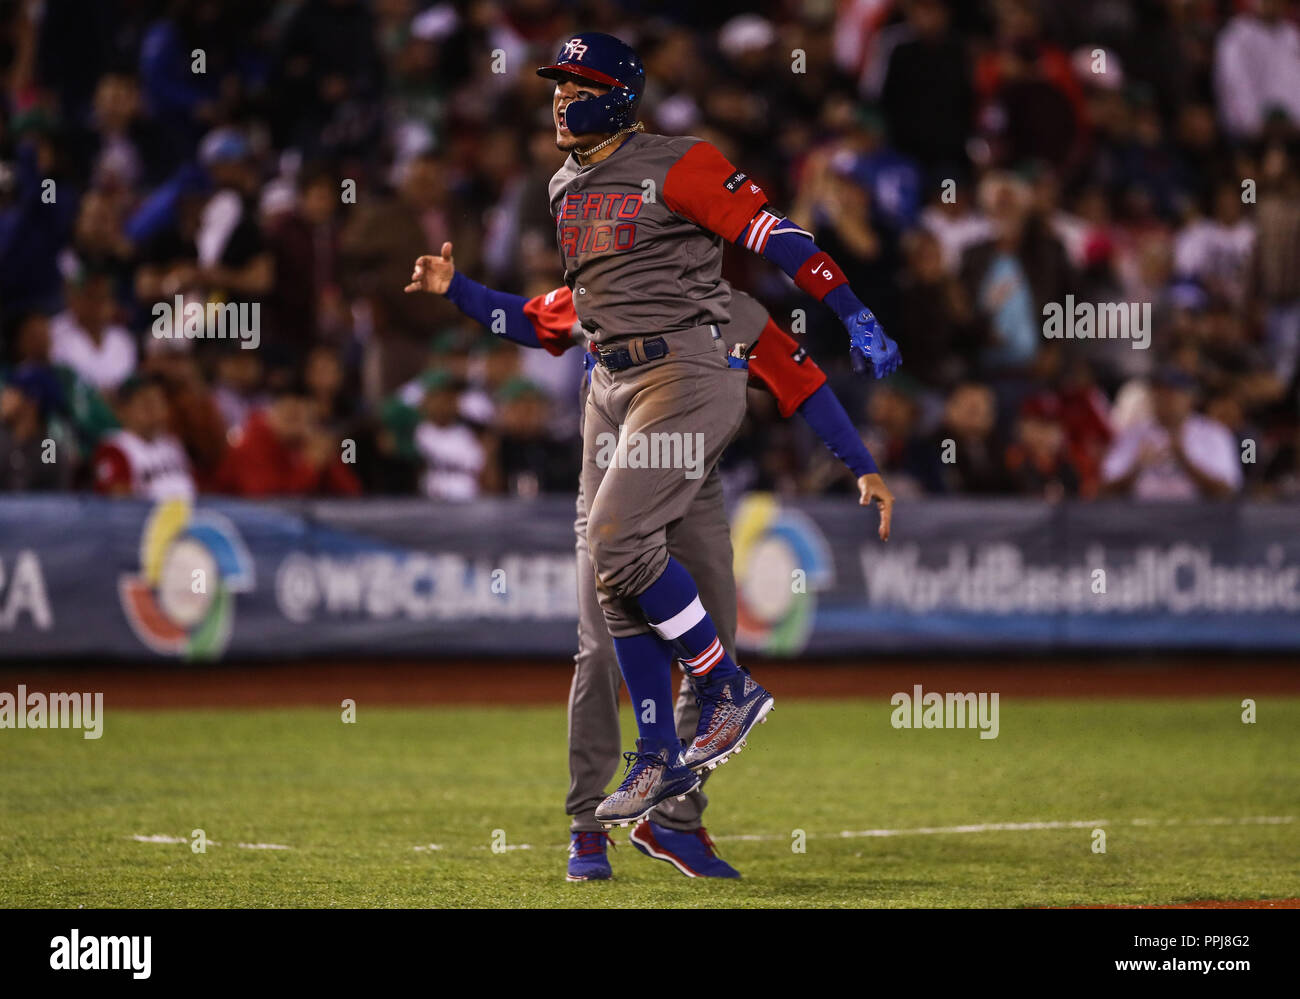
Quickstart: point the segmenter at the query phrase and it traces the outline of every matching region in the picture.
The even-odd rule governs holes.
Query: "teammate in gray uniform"
[[[743,749],[747,736],[774,706],[771,695],[735,663],[702,603],[692,574],[668,551],[667,527],[684,516],[743,417],[746,376],[729,365],[717,328],[727,320],[731,292],[721,275],[723,239],[739,243],[780,265],[801,288],[834,308],[848,329],[853,363],[883,376],[898,366],[898,353],[831,259],[801,230],[769,207],[765,193],[706,141],[644,134],[635,117],[645,73],[635,52],[613,36],[587,32],[567,40],[554,63],[537,71],[556,82],[552,100],[558,147],[572,153],[550,183],[550,197],[565,274],[577,315],[598,356],[586,405],[582,488],[588,504],[587,538],[600,602],[636,715],[640,736],[622,785],[595,809],[603,826],[628,825],[671,797],[682,798],[699,785],[699,775]],[[683,750],[673,723],[671,677],[674,662],[680,662],[693,682],[702,708],[694,739]],[[672,462],[622,460],[647,442],[684,449],[698,441],[705,477],[686,475]]]
[[[617,698],[620,681],[613,644],[601,614],[587,546],[585,504],[579,491],[575,528],[579,575],[579,644],[569,702],[570,787],[565,810],[572,818],[568,880],[592,880],[612,876],[595,811],[616,768],[619,743]],[[881,540],[888,538],[893,499],[820,369],[771,319],[761,304],[739,290],[733,292],[731,323],[720,329],[728,349],[753,358],[747,366],[751,385],[760,385],[775,395],[783,416],[797,409],[857,476],[862,505],[881,504]],[[734,657],[737,606],[732,547],[719,474],[715,468],[698,493],[687,515],[667,527],[668,549],[698,583],[702,604],[714,621],[725,650]],[[633,828],[629,840],[642,853],[669,863],[690,877],[740,877],[739,872],[720,858],[702,822],[708,799],[701,787],[684,798],[664,801]],[[675,709],[676,732],[684,740],[692,739],[698,724],[701,707],[689,679],[683,676]],[[833,417],[823,419],[822,404]]]

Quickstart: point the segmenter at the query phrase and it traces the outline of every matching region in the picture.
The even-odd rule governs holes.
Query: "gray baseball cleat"
[[[700,785],[701,779],[683,764],[681,746],[651,746],[644,740],[638,740],[636,751],[623,753],[627,766],[626,776],[620,787],[596,808],[595,817],[605,828],[629,825],[650,812],[655,806],[672,797],[681,799]]]

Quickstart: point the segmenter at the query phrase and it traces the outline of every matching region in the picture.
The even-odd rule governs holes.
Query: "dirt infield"
[[[35,666],[23,669],[7,664],[0,666],[0,690],[13,691],[20,682],[32,691],[102,691],[107,702],[123,708],[211,707],[260,707],[338,704],[344,697],[371,704],[410,705],[447,704],[557,704],[566,702],[572,666],[568,660],[516,661],[470,660],[464,661],[298,662],[287,664],[239,664],[199,667],[187,664]],[[1172,659],[1086,658],[954,664],[954,660],[877,660],[869,664],[770,661],[756,664],[753,670],[777,696],[803,698],[886,697],[919,684],[931,691],[997,691],[1003,697],[1148,697],[1300,695],[1300,666],[1261,660],[1203,656]]]

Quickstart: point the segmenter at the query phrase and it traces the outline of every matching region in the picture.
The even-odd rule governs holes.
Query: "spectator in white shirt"
[[[1235,179],[1220,183],[1215,189],[1211,215],[1189,221],[1177,234],[1174,246],[1175,270],[1178,276],[1193,278],[1218,298],[1237,309],[1246,304],[1247,282],[1256,234],[1253,222],[1246,217],[1241,198],[1241,189]]]
[[[1244,141],[1259,138],[1270,113],[1278,110],[1289,119],[1293,127],[1300,127],[1300,31],[1282,16],[1286,4],[1281,0],[1251,0],[1252,11],[1234,16],[1219,34],[1215,51],[1214,75],[1219,118],[1225,130],[1233,140]]]
[[[993,225],[987,217],[974,211],[965,192],[969,187],[958,187],[953,190],[954,197],[947,201],[941,196],[929,204],[921,213],[920,225],[937,239],[941,247],[944,266],[948,273],[956,275],[960,269],[962,254],[970,247],[988,239],[993,235]]]
[[[1194,379],[1178,369],[1163,369],[1154,379],[1151,416],[1122,431],[1103,460],[1102,473],[1105,494],[1115,496],[1131,496],[1140,500],[1187,500],[1199,498],[1226,498],[1241,490],[1242,470],[1237,443],[1230,431],[1219,422],[1193,412],[1197,387]]]
[[[462,419],[458,412],[459,387],[453,376],[444,371],[432,371],[424,377],[423,418],[415,430],[414,442],[424,467],[420,485],[424,495],[433,499],[461,502],[473,500],[479,496],[487,464],[487,454],[478,436]]]
[[[50,325],[51,341],[51,361],[70,366],[83,381],[110,395],[135,371],[137,364],[137,347],[134,337],[123,327],[112,322],[114,307],[109,276],[101,272],[83,271],[69,280],[66,289],[67,309],[52,318]]]
[[[169,499],[193,499],[196,490],[188,457],[179,440],[167,430],[169,410],[162,382],[153,377],[133,377],[122,385],[118,407],[122,428],[103,437],[93,459],[96,492],[109,496],[142,498],[157,501]]]

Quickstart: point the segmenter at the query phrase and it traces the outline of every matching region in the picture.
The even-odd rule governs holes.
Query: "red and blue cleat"
[[[612,870],[606,854],[607,843],[612,842],[608,833],[603,831],[579,831],[571,833],[571,840],[566,880],[572,882],[598,880],[607,880],[612,878]]]
[[[647,819],[637,824],[630,833],[630,841],[641,852],[650,857],[668,862],[687,877],[727,878],[740,878],[740,873],[716,855],[714,844],[703,827],[689,832],[673,830]]]

